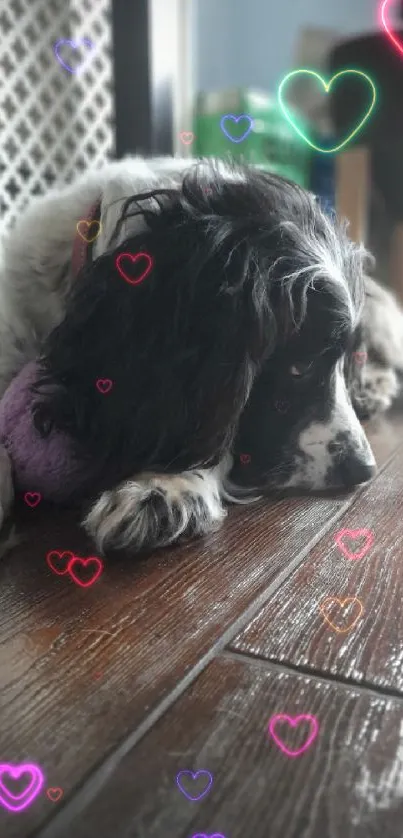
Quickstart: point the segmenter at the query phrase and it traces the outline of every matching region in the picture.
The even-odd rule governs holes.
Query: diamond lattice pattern
[[[111,39],[111,0],[0,0],[0,215],[2,227],[10,227],[34,195],[45,193],[49,187],[68,182],[90,165],[100,165],[113,155],[114,148]],[[77,49],[63,44],[59,53],[63,61],[75,71],[71,73],[59,63],[54,52],[54,45],[63,38],[77,43]],[[85,37],[94,47],[89,51],[80,41]]]

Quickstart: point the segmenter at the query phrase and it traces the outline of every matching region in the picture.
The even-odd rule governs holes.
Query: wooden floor
[[[45,561],[49,551],[70,551],[84,558],[94,554],[71,514],[22,504],[16,519],[24,540],[0,560],[0,764],[36,764],[44,774],[44,786],[34,801],[18,813],[0,804],[0,838],[211,838],[403,838],[403,411],[380,420],[368,430],[380,468],[375,480],[352,495],[262,502],[250,508],[233,508],[219,533],[200,542],[129,562],[106,561],[98,580],[82,588],[96,568],[53,556],[55,573]],[[13,776],[0,766],[0,798],[8,791],[17,799],[29,786],[29,775]]]

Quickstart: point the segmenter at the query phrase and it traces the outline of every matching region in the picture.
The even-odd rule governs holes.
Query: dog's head
[[[172,472],[217,462],[231,447],[249,452],[254,481],[259,484],[313,487],[358,483],[368,479],[374,468],[374,458],[350,403],[343,371],[345,355],[353,350],[362,301],[362,253],[321,211],[314,198],[288,181],[250,168],[206,161],[191,168],[177,188],[162,187],[130,198],[123,208],[121,222],[111,234],[110,247],[82,272],[76,281],[64,320],[50,336],[44,348],[35,423],[43,433],[53,426],[70,434],[82,449],[96,457],[100,467],[119,479],[150,467]],[[153,266],[143,283],[126,283],[116,266],[124,253],[148,253]],[[101,396],[94,383],[101,378],[114,382],[110,394]]]

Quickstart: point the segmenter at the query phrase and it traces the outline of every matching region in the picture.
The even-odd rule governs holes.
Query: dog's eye
[[[290,374],[294,377],[302,377],[308,374],[313,366],[313,362],[308,362],[304,363],[301,363],[291,366],[289,370]]]

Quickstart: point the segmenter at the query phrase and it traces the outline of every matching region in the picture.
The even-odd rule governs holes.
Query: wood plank
[[[229,838],[380,838],[401,838],[403,813],[402,786],[402,739],[403,701],[289,672],[263,664],[222,657],[217,658],[140,742],[127,745],[94,777],[66,810],[40,834],[40,838],[109,838],[174,838],[219,834]],[[316,716],[319,729],[316,740],[300,755],[292,758],[283,752],[267,734],[268,721],[277,714]],[[209,792],[199,801],[188,800],[178,789],[175,778],[180,771],[208,770],[214,778]],[[284,747],[294,751],[302,747],[311,729],[305,721],[293,730],[290,725],[275,725],[275,734],[282,737]],[[187,791],[194,797],[191,779]]]
[[[403,451],[399,451],[396,457],[374,483],[368,485],[332,530],[317,544],[303,563],[231,644],[231,648],[270,660],[287,662],[293,665],[367,683],[398,692],[403,692],[402,646],[403,630],[403,613],[401,607],[403,580],[402,548],[403,544]],[[335,534],[345,529],[353,531],[363,527],[373,533],[374,540],[367,553],[359,559],[350,559],[342,553],[335,541]],[[342,543],[350,553],[359,553],[366,540],[354,541],[347,534]],[[342,603],[346,597],[357,598],[357,603]],[[335,601],[324,604],[328,597],[337,598],[340,602]],[[359,600],[364,610],[359,618]]]
[[[211,537],[138,560],[120,562],[106,561],[104,572],[94,587],[82,590],[65,578],[53,575],[44,561],[48,550],[73,550],[83,557],[94,553],[79,529],[75,516],[44,508],[23,510],[25,542],[0,561],[0,758],[15,763],[34,761],[43,768],[49,787],[62,787],[65,801],[89,772],[181,683],[182,679],[193,677],[226,631],[234,632],[233,625],[251,605],[257,610],[270,591],[297,564],[310,541],[317,539],[322,528],[334,525],[334,520],[352,500],[352,495],[333,498],[304,498],[262,502],[254,507],[233,509],[221,530]],[[44,793],[22,817],[9,817],[7,838],[26,838],[26,827],[36,829],[48,818],[55,806]],[[387,421],[379,433],[381,457],[387,457],[401,435],[401,418]]]

